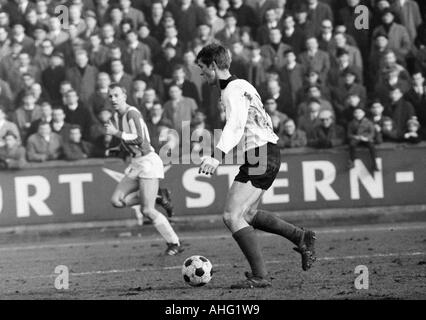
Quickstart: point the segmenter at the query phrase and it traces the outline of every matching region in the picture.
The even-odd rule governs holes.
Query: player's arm
[[[116,137],[124,141],[128,145],[141,145],[145,138],[145,133],[143,129],[143,120],[140,115],[135,111],[129,111],[127,115],[127,119],[129,126],[130,133],[120,131],[111,124],[107,128],[107,133]]]
[[[249,100],[244,94],[244,92],[238,88],[227,96],[225,101],[226,107],[229,111],[229,115],[227,120],[221,137],[212,157],[206,157],[201,160],[203,160],[199,172],[208,175],[212,175],[214,173],[221,162],[225,154],[227,154],[238,145],[243,137],[248,116],[248,108]]]

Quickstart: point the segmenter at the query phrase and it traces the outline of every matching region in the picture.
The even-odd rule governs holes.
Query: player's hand
[[[217,169],[220,163],[217,159],[210,157],[204,157],[200,159],[202,160],[202,162],[200,166],[199,173],[200,174],[202,173],[208,175],[213,175]]]
[[[105,129],[105,133],[106,135],[115,136],[118,134],[119,130],[113,125],[111,121],[107,122],[109,123],[104,124]]]

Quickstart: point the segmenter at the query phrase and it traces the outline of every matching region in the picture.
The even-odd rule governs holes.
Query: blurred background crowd
[[[219,102],[220,90],[204,83],[195,61],[197,53],[207,44],[215,42],[228,46],[233,58],[231,69],[233,74],[252,83],[259,91],[278,135],[280,148],[332,148],[347,145],[354,160],[356,147],[364,145],[375,158],[375,145],[388,142],[399,143],[418,143],[426,139],[426,91],[424,74],[426,70],[426,26],[424,22],[425,4],[411,0],[182,0],[57,0],[2,0],[0,4],[0,168],[19,168],[27,162],[42,162],[54,160],[73,160],[111,156],[108,150],[117,145],[113,138],[105,135],[104,124],[110,120],[114,112],[108,101],[108,87],[114,81],[127,89],[129,103],[140,110],[148,126],[153,146],[158,151],[164,144],[174,148],[179,144],[178,134],[187,124],[193,135],[202,137],[203,131],[224,127],[224,113]],[[361,17],[356,8],[364,4],[370,9],[367,17]]]

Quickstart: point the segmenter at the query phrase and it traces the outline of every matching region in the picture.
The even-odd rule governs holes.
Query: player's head
[[[198,65],[202,70],[202,74],[209,84],[213,85],[217,82],[218,78],[217,71],[226,71],[230,69],[231,61],[232,61],[231,56],[228,50],[224,47],[220,45],[216,44],[211,44],[204,47],[199,53],[196,60]]]
[[[109,97],[111,104],[116,111],[119,111],[126,106],[127,94],[126,89],[116,83],[114,83],[110,85],[109,90]]]

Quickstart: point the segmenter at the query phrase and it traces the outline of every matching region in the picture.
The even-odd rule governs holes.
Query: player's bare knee
[[[240,212],[225,212],[223,216],[223,220],[226,226],[230,227],[231,226],[236,225],[241,219],[241,215],[238,213]]]
[[[253,210],[252,209],[248,210],[244,215],[244,218],[247,223],[252,224],[252,223],[257,212],[257,210]]]
[[[122,198],[118,196],[113,196],[111,199],[111,203],[113,207],[120,209],[124,208],[126,206]]]

